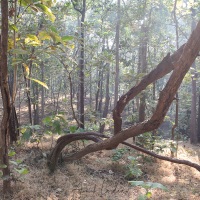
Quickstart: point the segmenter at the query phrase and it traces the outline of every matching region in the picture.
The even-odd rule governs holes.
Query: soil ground
[[[47,168],[45,154],[49,151],[50,142],[50,138],[45,138],[38,148],[34,145],[28,143],[22,147],[23,146],[15,148],[16,154],[15,159],[21,159],[29,170],[29,174],[18,177],[12,182],[13,190],[13,194],[9,197],[3,199],[24,200],[136,200],[140,194],[144,194],[145,190],[140,187],[132,187],[125,178],[125,168],[127,160],[124,158],[117,162],[112,160],[113,151],[102,151],[90,154],[80,160],[69,163],[64,162],[58,165],[57,169],[54,174],[50,174]],[[185,166],[159,160],[153,158],[148,162],[142,162],[141,160],[143,175],[138,180],[154,182],[158,182],[167,187],[168,191],[166,192],[159,189],[152,189],[151,191],[153,194],[152,199],[157,200],[200,200],[200,192],[199,188],[200,184],[200,172],[192,168]],[[197,146],[193,146],[188,143],[181,143],[179,146],[178,158],[185,159],[198,163],[200,158],[200,148]],[[126,156],[135,154],[132,150]],[[169,155],[169,152],[165,152],[164,155]],[[78,147],[77,142],[73,147]],[[67,153],[67,148],[63,153]]]
[[[68,163],[64,162],[58,164],[57,169],[54,174],[50,174],[46,162],[46,156],[49,152],[52,144],[51,142],[51,138],[46,136],[41,141],[38,147],[35,143],[23,143],[15,148],[16,155],[12,159],[16,160],[21,159],[23,164],[28,168],[29,172],[28,174],[20,176],[12,169],[14,173],[12,184],[13,192],[10,196],[3,198],[2,193],[2,184],[0,181],[0,200],[4,199],[5,200],[134,200],[138,199],[139,195],[145,193],[144,189],[140,187],[132,187],[125,177],[125,170],[128,163],[127,156],[135,156],[137,153],[131,150],[121,159],[117,162],[112,160],[114,151],[102,151],[90,154],[84,157],[80,160]],[[200,200],[200,172],[190,167],[176,164],[148,157],[151,159],[140,160],[141,168],[143,175],[137,179],[133,178],[132,180],[141,180],[151,182],[157,182],[162,184],[167,187],[168,191],[163,191],[159,189],[152,189],[152,200]],[[196,163],[200,164],[200,146],[194,146],[186,142],[180,142],[177,157],[181,159],[189,160]],[[82,146],[83,142],[74,143],[64,150],[63,155]],[[21,120],[26,124],[28,120],[27,113],[27,109],[24,107],[21,108]],[[170,152],[166,150],[162,153],[165,155],[170,156]],[[121,144],[118,148],[125,148]],[[53,109],[49,108],[49,112]],[[54,142],[57,140],[54,137]]]

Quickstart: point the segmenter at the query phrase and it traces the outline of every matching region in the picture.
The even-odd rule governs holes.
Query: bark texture
[[[2,168],[3,176],[3,193],[9,193],[11,190],[10,172],[8,155],[9,135],[9,123],[11,110],[10,97],[9,87],[8,80],[8,72],[7,59],[8,39],[8,1],[6,0],[2,0],[1,3],[1,11],[2,15],[1,28],[1,59],[0,64],[1,92],[3,104],[3,115],[1,123],[0,136],[0,165],[6,166]]]
[[[84,129],[84,93],[85,88],[84,85],[84,81],[85,77],[84,73],[85,65],[85,47],[84,43],[85,37],[85,30],[84,26],[86,10],[86,0],[82,0],[82,9],[78,8],[78,5],[76,1],[72,0],[72,4],[73,4],[75,10],[79,12],[81,15],[81,24],[80,31],[81,29],[80,38],[80,50],[79,67],[79,82],[80,80],[79,87],[79,100],[78,98],[79,106],[79,112],[80,116],[79,118],[80,124],[80,128],[82,128]]]

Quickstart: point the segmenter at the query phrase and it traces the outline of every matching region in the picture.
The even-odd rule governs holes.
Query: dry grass
[[[54,174],[49,174],[46,164],[46,160],[42,154],[42,153],[47,152],[50,145],[49,141],[47,138],[40,149],[38,149],[27,143],[23,148],[21,147],[16,149],[17,154],[15,159],[22,159],[24,164],[26,164],[30,172],[30,173],[17,179],[13,184],[13,193],[11,197],[7,197],[3,199],[24,200],[105,200],[136,200],[139,194],[144,193],[144,189],[137,187],[131,187],[128,182],[124,177],[124,166],[126,165],[125,161],[114,163],[111,159],[112,151],[102,151],[90,154],[86,156],[81,160],[69,163],[61,163]],[[145,176],[141,178],[141,180],[161,183],[168,188],[168,193],[157,189],[152,190],[154,200],[200,200],[200,192],[199,188],[200,182],[200,172],[192,168],[181,165],[173,164],[165,161],[153,160],[153,163],[148,163],[142,166]],[[197,163],[199,163],[200,152],[199,147],[190,145],[189,143],[184,143],[179,146],[178,158],[187,159]],[[2,197],[1,190],[0,195]]]
[[[4,198],[2,196],[1,186],[2,182],[0,182],[0,200],[4,199],[5,200],[136,200],[140,194],[145,192],[143,188],[137,187],[131,187],[127,180],[124,177],[124,167],[127,165],[126,160],[123,160],[117,163],[111,160],[113,151],[102,151],[90,154],[78,161],[59,164],[54,174],[49,174],[46,164],[46,159],[43,154],[48,152],[51,145],[50,138],[42,139],[39,149],[33,145],[28,143],[21,147],[16,147],[16,155],[14,159],[21,159],[29,170],[29,174],[19,177],[12,182],[13,194]],[[139,180],[155,182],[159,182],[168,188],[167,192],[157,189],[152,190],[153,195],[152,199],[157,200],[200,200],[200,172],[192,168],[155,159],[154,158],[152,163],[143,163],[142,168],[144,175]],[[200,164],[200,150],[199,146],[194,146],[187,143],[182,143],[179,145],[178,158],[192,161]],[[21,119],[24,123],[28,122],[27,111],[22,109],[21,112],[23,115]],[[164,155],[170,155],[170,151],[165,151]]]

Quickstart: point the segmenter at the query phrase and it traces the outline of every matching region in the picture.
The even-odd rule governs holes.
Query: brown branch
[[[98,137],[106,138],[110,138],[109,136],[105,136],[105,135],[93,132],[86,132],[82,133],[72,134],[62,136],[57,140],[57,144],[56,146],[49,157],[48,166],[52,173],[55,169],[56,165],[59,155],[64,147],[68,144],[72,142],[77,140],[81,140],[85,139],[87,140],[91,140],[95,142],[99,142],[103,141]],[[153,152],[138,146],[133,144],[130,144],[126,142],[121,142],[121,144],[123,144],[132,148],[136,150],[144,153],[151,156],[159,159],[162,160],[168,161],[173,163],[182,164],[192,167],[200,171],[200,165],[197,164],[186,160],[183,160],[172,158],[165,156],[159,155]],[[75,160],[74,154],[72,155],[67,157],[65,160],[69,161]]]
[[[60,58],[55,55],[54,55],[60,62],[64,67],[68,74],[69,83],[71,84],[69,84],[70,88],[70,102],[73,118],[74,118],[76,122],[78,127],[80,127],[80,123],[76,116],[75,111],[73,105],[72,89],[73,85],[72,82],[71,73],[73,72],[68,70],[68,65],[64,63],[64,61]]]
[[[78,127],[80,127],[80,123],[76,116],[73,105],[72,89],[73,86],[72,85],[71,72],[69,72],[68,79],[69,79],[70,87],[70,103],[72,111],[73,117],[77,123]]]
[[[159,159],[162,160],[168,161],[173,163],[182,164],[192,167],[198,170],[199,172],[200,170],[200,165],[197,164],[186,160],[182,160],[168,157],[160,155],[157,154],[153,152],[137,146],[136,145],[130,144],[126,142],[122,142],[122,144],[123,144],[130,147],[135,149],[139,151],[154,157]]]
[[[84,11],[76,7],[77,3],[76,1],[76,4],[74,0],[71,0],[73,6],[75,10],[79,12],[81,15],[83,12]]]
[[[84,132],[86,133],[81,133],[65,135],[60,137],[57,141],[57,143],[55,147],[53,149],[48,157],[48,161],[47,163],[50,170],[52,172],[54,171],[57,163],[58,158],[61,152],[65,146],[74,141],[79,140],[91,140],[96,143],[102,141],[101,137],[106,137],[104,135],[92,132]]]
[[[103,141],[88,145],[83,149],[71,156],[66,159],[71,160],[79,159],[88,154],[94,152],[101,150],[108,149],[112,149],[117,147],[119,143],[123,142],[127,139],[144,133],[158,128],[163,121],[166,114],[183,79],[185,75],[194,61],[198,54],[200,50],[200,21],[196,28],[191,35],[187,43],[177,50],[172,56],[168,55],[167,57],[163,59],[164,64],[158,64],[158,68],[162,71],[156,70],[143,78],[141,86],[140,83],[136,86],[132,90],[128,92],[127,97],[125,94],[118,102],[118,104],[113,112],[113,115],[117,113],[117,120],[122,120],[120,115],[123,109],[126,104],[138,92],[140,92],[138,88],[143,89],[149,84],[151,83],[148,79],[155,81],[157,77],[162,77],[167,71],[166,67],[169,66],[170,68],[168,71],[174,70],[165,87],[160,93],[159,100],[155,111],[151,118],[130,127],[131,128],[126,129]],[[54,149],[58,149],[61,153],[62,148],[66,145],[64,141],[60,147],[58,143]],[[85,136],[80,136],[81,140]],[[55,155],[51,157],[57,159]],[[186,161],[185,164],[190,165]],[[67,144],[70,142],[67,140]],[[78,139],[78,136],[75,138]],[[70,140],[73,141],[73,138]],[[165,66],[164,68],[161,66]],[[175,158],[175,162],[177,161]]]
[[[178,68],[182,67],[181,59],[182,60],[188,61],[182,56],[188,57],[189,56],[182,51],[186,50],[186,48],[188,52],[194,53],[194,56],[191,55],[194,62],[195,58],[199,55],[199,50],[198,46],[199,44],[194,45],[193,41],[197,40],[198,42],[199,38],[197,35],[197,29],[199,29],[199,24],[198,22],[196,30],[194,30],[189,39],[187,43],[181,46],[175,53],[170,56],[170,54],[167,55],[155,69],[151,71],[148,75],[144,76],[142,80],[135,86],[130,89],[126,94],[122,95],[113,111],[114,129],[114,134],[118,134],[121,130],[122,122],[121,114],[123,111],[125,107],[129,102],[131,100],[149,85],[162,77],[170,72],[176,68]],[[190,61],[188,67],[190,67],[192,63]],[[196,47],[193,49],[192,45]],[[186,66],[187,70],[189,69]]]
[[[134,125],[129,128],[122,131],[110,138],[103,141],[99,143],[89,145],[74,155],[75,159],[78,159],[89,153],[97,151],[104,149],[111,149],[116,147],[120,143],[131,137],[133,137],[155,129],[162,123],[167,112],[182,81],[185,75],[194,61],[196,57],[200,50],[200,21],[196,28],[191,35],[187,43],[177,51],[173,56],[177,57],[176,56],[178,51],[180,53],[181,48],[182,53],[181,56],[177,56],[178,60],[174,60],[173,64],[175,68],[168,82],[163,90],[160,94],[159,100],[155,111],[152,117],[143,122]]]
[[[162,60],[160,64],[158,64],[156,68],[149,73],[148,75],[144,76],[142,80],[135,86],[130,89],[126,94],[122,95],[118,101],[116,106],[113,111],[114,129],[114,134],[116,134],[121,131],[122,120],[121,115],[125,107],[130,101],[150,84],[161,78],[170,72],[174,69],[173,62],[172,64],[173,59],[177,59],[177,57],[179,58],[183,50],[183,45],[180,49],[171,56],[169,54]]]
[[[100,133],[92,132],[83,132],[81,133],[75,133],[62,136],[59,138],[58,137],[57,144],[61,142],[62,141],[70,139],[75,137],[84,136],[91,136],[92,135],[93,136],[105,138],[111,138]]]

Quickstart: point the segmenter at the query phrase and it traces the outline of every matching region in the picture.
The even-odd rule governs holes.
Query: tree
[[[73,5],[75,10],[79,12],[81,15],[80,35],[80,49],[79,66],[79,82],[79,106],[80,124],[80,128],[82,128],[84,129],[84,93],[85,92],[84,87],[84,76],[85,60],[84,56],[85,52],[84,41],[84,31],[85,33],[84,25],[86,9],[86,0],[83,0],[82,2],[82,6],[81,10],[78,6],[79,6],[76,1],[72,0]]]
[[[197,120],[197,111],[196,107],[197,101],[197,97],[196,80],[197,77],[196,72],[196,65],[195,60],[192,65],[193,70],[192,77],[192,93],[191,110],[191,120],[190,141],[192,144],[196,144],[198,142],[197,131],[197,126],[196,128]],[[195,29],[196,23],[194,18],[196,14],[196,12],[193,8],[192,10],[192,25],[191,27],[192,31]]]
[[[147,70],[147,53],[148,35],[148,28],[147,26],[143,24],[141,28],[141,37],[139,49],[139,54],[138,73],[141,74],[146,74]],[[146,98],[146,94],[143,92],[141,95],[140,99],[139,97],[140,102],[139,109],[139,121],[141,122],[145,120],[145,112],[146,102],[145,104]]]
[[[119,53],[119,49],[120,37],[120,14],[121,16],[120,11],[120,2],[121,4],[120,0],[118,0],[117,3],[117,16],[116,33],[116,59],[115,76],[115,84],[114,101],[114,106],[116,106],[118,100],[119,86],[119,66],[120,60],[119,55],[120,57]]]
[[[128,144],[123,141],[131,137],[137,136],[146,132],[151,131],[159,127],[159,126],[163,121],[172,102],[177,91],[190,67],[198,55],[200,50],[200,20],[195,29],[192,33],[190,37],[187,42],[171,55],[168,53],[164,58],[157,66],[157,67],[144,77],[138,84],[131,88],[128,92],[121,96],[116,106],[113,111],[114,126],[116,126],[114,136],[110,137],[110,138],[104,135],[98,133],[90,132],[75,134],[71,134],[60,137],[57,141],[56,145],[49,156],[48,165],[51,171],[54,171],[57,161],[59,155],[63,148],[68,144],[73,141],[83,139],[87,139],[96,142],[87,146],[81,150],[66,158],[69,161],[79,159],[87,154],[101,150],[105,149],[109,150],[117,147],[121,143],[125,144],[133,148],[158,158],[181,164],[185,164],[195,168],[200,171],[200,167],[198,164],[192,163],[188,161],[180,160],[157,155],[142,148],[136,147],[138,146]],[[132,99],[149,85],[167,74],[172,71],[173,71],[167,83],[164,88],[160,93],[156,108],[153,114],[150,118],[131,126],[130,128],[122,130],[122,119],[121,114],[128,103]],[[104,140],[100,138],[108,138]]]
[[[1,51],[0,72],[0,76],[1,80],[0,84],[3,103],[3,117],[1,122],[0,137],[0,167],[3,173],[3,193],[9,193],[11,190],[10,167],[9,169],[8,147],[9,143],[9,124],[11,109],[10,99],[10,95],[8,81],[8,68],[7,61],[8,39],[8,1],[6,0],[2,0],[1,3],[1,15],[2,13],[1,22],[1,47],[0,45]]]
[[[171,136],[171,140],[174,140],[175,138],[175,133],[174,133],[176,128],[178,125],[178,93],[177,91],[175,99],[176,103],[175,107],[176,105],[175,111],[176,109],[175,114],[175,121],[173,127],[172,125]],[[175,0],[174,5],[173,14],[176,32],[176,46],[178,50],[179,47],[179,37],[178,26],[178,22],[176,14],[177,4],[177,0]],[[171,151],[171,156],[174,157],[174,153],[175,152]]]

